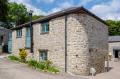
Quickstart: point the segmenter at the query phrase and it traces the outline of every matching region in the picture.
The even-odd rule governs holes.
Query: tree
[[[108,26],[109,35],[120,35],[120,21],[107,20],[106,19],[106,24],[107,22]]]
[[[8,18],[9,21],[16,23],[16,25],[19,25],[29,21],[30,17],[29,19],[29,14],[25,5],[21,4],[13,3],[9,3],[9,7]],[[42,15],[33,15],[32,20],[33,20],[43,17]]]
[[[7,18],[9,23],[13,23],[17,25],[22,24],[28,21],[29,21],[29,17],[26,6],[22,4],[13,3],[9,3],[8,8],[9,6],[8,17]]]
[[[6,4],[8,4],[8,0],[0,0],[0,21],[2,22],[6,21],[6,18],[8,9],[8,5]]]
[[[29,21],[30,19],[29,14],[28,14],[26,6],[22,4],[18,4],[14,2],[9,2],[8,4],[8,0],[0,0],[0,26],[10,29],[8,28],[11,28],[15,25],[19,25]],[[33,15],[32,19],[34,20],[40,18],[44,16],[40,15]]]

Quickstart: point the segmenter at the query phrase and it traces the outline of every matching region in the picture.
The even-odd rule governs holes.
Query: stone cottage
[[[38,61],[47,60],[47,59],[52,61],[54,65],[61,69],[61,71],[64,71],[70,73],[84,75],[89,75],[90,71],[90,67],[91,69],[92,67],[96,69],[97,73],[103,72],[104,70],[104,66],[105,58],[108,52],[108,29],[106,23],[101,19],[84,8],[82,7],[73,7],[75,8],[71,8],[60,11],[49,15],[37,20],[33,21],[32,22],[32,27],[30,27],[30,22],[20,25],[14,28],[12,28],[12,52],[17,55],[19,51],[19,49],[24,48],[29,52],[29,55],[31,55]],[[32,54],[31,53],[32,50]]]
[[[109,55],[111,55],[112,59],[116,61],[120,60],[120,36],[109,36],[109,41],[108,39],[109,43]]]

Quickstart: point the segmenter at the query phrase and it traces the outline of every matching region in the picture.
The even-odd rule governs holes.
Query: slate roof
[[[120,36],[109,36],[109,37],[108,41],[111,42],[120,42]]]
[[[32,21],[32,24],[46,21],[47,20],[49,20],[57,17],[64,16],[68,14],[75,13],[79,13],[77,12],[87,14],[95,18],[99,21],[107,25],[105,21],[104,21],[100,18],[95,15],[83,7],[82,6],[80,7],[74,7],[66,9],[63,10],[49,15],[39,19]],[[11,29],[13,30],[18,29],[24,27],[29,26],[30,22],[27,22],[27,23],[17,26]]]

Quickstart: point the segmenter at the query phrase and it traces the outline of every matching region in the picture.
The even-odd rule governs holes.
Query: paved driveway
[[[24,64],[23,64],[12,62],[2,57],[0,57],[0,79],[120,79],[120,62],[110,62],[110,67],[112,67],[112,69],[108,72],[102,73],[100,74],[96,74],[98,75],[91,77],[93,76],[73,76],[66,74],[53,74],[41,72],[35,70],[28,67]]]
[[[25,64],[23,64],[12,62],[4,58],[0,58],[0,79],[86,79],[84,78],[78,77],[67,75],[69,74],[53,74],[41,72],[35,70],[27,67]]]

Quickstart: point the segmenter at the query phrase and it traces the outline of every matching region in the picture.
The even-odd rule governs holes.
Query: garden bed
[[[7,58],[10,60],[17,62],[21,62],[26,64],[30,67],[35,69],[38,70],[45,72],[54,73],[59,73],[58,67],[57,69],[56,67],[52,65],[52,62],[48,60],[39,62],[40,61],[33,60],[35,59],[30,59],[24,62],[20,60],[22,59],[21,58],[17,56],[13,55],[9,55]]]

